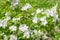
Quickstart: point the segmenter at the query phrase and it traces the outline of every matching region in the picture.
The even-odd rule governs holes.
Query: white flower
[[[14,18],[11,20],[15,21],[19,21],[20,20],[20,16],[19,18]]]
[[[55,6],[50,9],[48,9],[44,12],[46,13],[48,17],[51,16],[55,17],[56,15],[57,4],[58,5],[57,3]]]
[[[54,16],[52,17],[56,16],[56,7],[54,6],[50,11],[50,16]]]
[[[30,37],[30,33],[27,31],[25,32],[24,33],[24,37],[29,38]]]
[[[43,9],[39,9],[39,8],[36,10],[36,14],[40,13],[44,10]]]
[[[37,31],[38,30],[33,30],[33,31],[36,36],[40,36],[43,35],[43,32],[39,30]]]
[[[26,5],[22,7],[21,11],[22,9],[22,11],[25,10],[32,8],[32,6],[28,3],[26,3]]]
[[[8,17],[7,17],[3,20],[0,22],[3,24],[1,24],[4,29],[7,25],[7,22],[11,19],[9,15]]]
[[[45,16],[41,18],[40,17],[40,21],[46,21],[46,16]]]
[[[19,26],[19,30],[23,32],[28,31],[28,26],[25,25],[27,24],[22,24]]]
[[[44,17],[40,18],[41,23],[42,21],[41,25],[46,25],[47,24],[46,17],[45,15]]]
[[[9,17],[8,15],[5,20],[7,20],[7,21],[11,19],[10,15]]]
[[[6,11],[5,16],[8,16],[8,12],[7,13]]]
[[[10,40],[17,40],[17,36],[14,35],[10,35]]]
[[[40,30],[38,30],[38,34],[42,35],[44,33]]]
[[[43,22],[40,24],[45,26],[47,23],[47,21]]]
[[[2,26],[4,29],[7,25],[7,20],[3,20],[2,22]]]
[[[7,21],[11,19],[11,17],[10,17],[8,12],[6,12],[5,15],[6,16],[5,20],[7,20]]]
[[[19,0],[12,0],[11,5],[11,9],[13,9],[13,10],[17,7]]]
[[[50,15],[51,14],[49,9],[47,9],[42,13],[45,13],[47,16],[48,18]]]
[[[4,33],[0,33],[0,35],[4,35]]]
[[[53,8],[52,6],[51,13],[50,15],[54,17],[53,22],[57,22],[55,21],[58,20],[58,15],[56,14],[57,12],[57,8],[58,4],[56,4]]]
[[[34,33],[37,33],[37,30],[33,30]]]
[[[37,23],[37,19],[38,20],[36,16],[35,16],[32,21],[33,23]]]
[[[0,20],[0,27],[5,28],[7,26],[7,22],[12,18],[8,15],[8,12],[5,13],[6,18],[2,20]]]
[[[29,38],[30,36],[29,29],[28,31],[28,26],[26,24],[22,24],[19,26],[19,30],[23,32],[24,32],[24,36],[23,37]]]
[[[31,13],[31,15],[34,15],[34,13]]]
[[[12,26],[8,28],[12,31],[16,31],[17,30],[16,26],[12,25]]]
[[[48,39],[48,36],[47,38],[46,33],[45,35],[44,33],[43,40]]]
[[[57,14],[53,19],[53,22],[56,22],[56,20],[60,20],[59,19]]]
[[[2,25],[2,20],[0,20],[0,28]]]
[[[60,32],[60,30],[58,26],[57,26],[54,28],[56,32]]]
[[[0,27],[5,28],[7,25],[8,20],[4,19],[5,20],[0,20]]]
[[[4,37],[4,40],[8,40],[8,38],[5,34],[3,37]]]

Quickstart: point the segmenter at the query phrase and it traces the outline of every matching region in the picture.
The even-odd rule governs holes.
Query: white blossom
[[[36,10],[36,14],[40,13],[44,10],[43,9],[39,9],[39,8]]]
[[[45,10],[44,14],[45,12],[49,18],[50,15],[51,16],[55,17],[57,12],[57,5],[59,4],[57,4],[50,9]]]
[[[37,33],[37,30],[33,30],[34,33]]]
[[[56,32],[60,32],[60,30],[58,26],[54,27],[54,28]]]
[[[48,18],[50,15],[51,14],[49,9],[46,9],[43,13],[44,15],[44,12],[47,16]]]
[[[0,27],[5,28],[7,26],[7,22],[12,18],[9,16],[8,17],[6,12],[6,18],[2,20],[0,20]]]
[[[11,9],[13,9],[13,10],[17,7],[19,0],[12,0],[11,3]]]
[[[34,13],[31,13],[31,15],[34,15]]]
[[[25,10],[32,8],[32,6],[28,3],[26,3],[26,5],[22,7],[21,11],[22,9],[22,11]]]
[[[40,36],[43,35],[43,32],[39,30],[37,31],[38,30],[33,30],[33,31],[36,36]]]
[[[53,22],[56,22],[56,20],[59,20],[57,13],[56,15],[53,19]]]
[[[7,21],[11,19],[10,15],[9,17],[8,15],[5,20],[7,20]]]
[[[0,28],[2,25],[2,20],[0,20]]]
[[[47,21],[43,22],[40,24],[45,26],[47,23]]]
[[[51,11],[50,15],[55,17],[57,12],[57,5],[59,4],[57,4],[53,7],[52,7],[50,11]]]
[[[3,33],[0,33],[0,35],[4,35],[4,31]]]
[[[5,16],[8,16],[8,12],[7,13],[6,11]]]
[[[3,34],[4,40],[8,40],[8,38],[5,34],[4,36]]]
[[[5,15],[6,16],[5,20],[7,20],[7,21],[11,19],[10,15],[9,17],[9,12],[6,12]]]
[[[29,38],[30,36],[30,35],[29,31],[25,31],[27,32],[24,32],[24,37]]]
[[[0,20],[0,27],[5,28],[7,25],[8,20],[4,19],[5,20]]]
[[[40,30],[38,30],[38,34],[43,35],[43,32]]]
[[[44,17],[40,18],[41,24],[42,25],[46,25],[47,24],[46,17],[45,15]]]
[[[19,30],[23,32],[28,31],[28,26],[26,24],[22,24],[19,26]]]
[[[40,21],[46,21],[46,16],[45,16],[41,18],[40,17]]]
[[[45,12],[49,18],[49,16],[55,17],[53,19],[53,22],[56,22],[56,20],[59,20],[57,13],[56,15],[57,11],[57,8],[58,4],[56,4],[56,5],[51,8],[52,9],[47,9]]]
[[[10,40],[17,40],[17,36],[16,36],[12,34],[11,36],[10,34]]]
[[[48,39],[48,36],[47,38],[46,34],[43,35],[43,40]]]
[[[2,26],[4,29],[7,25],[7,20],[3,20],[2,22]]]
[[[14,18],[11,20],[15,21],[19,21],[20,20],[20,16],[19,18]]]
[[[6,0],[8,1],[10,0]]]
[[[37,23],[37,19],[38,20],[36,16],[35,16],[32,21],[33,23]]]
[[[17,30],[16,26],[13,25],[8,28],[12,31],[16,31]]]
[[[7,22],[12,18],[8,15],[8,12],[5,13],[6,18],[2,20],[0,20],[0,27],[5,28],[7,26]]]

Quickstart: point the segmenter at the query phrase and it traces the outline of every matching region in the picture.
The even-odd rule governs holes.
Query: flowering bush
[[[60,40],[60,3],[59,5],[60,1],[60,0],[0,0],[0,40]]]

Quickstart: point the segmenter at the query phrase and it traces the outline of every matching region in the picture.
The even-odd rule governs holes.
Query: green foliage
[[[54,27],[57,26],[58,26],[60,30],[60,20],[59,23],[57,19],[56,23],[52,22],[53,18],[54,17],[47,17],[46,19],[48,23],[49,24],[44,25],[46,26],[41,25],[41,21],[39,21],[39,19],[37,24],[32,22],[33,17],[36,15],[36,10],[38,8],[43,8],[44,9],[43,12],[45,9],[49,9],[52,8],[57,2],[58,4],[57,12],[59,19],[60,17],[60,0],[19,0],[19,4],[17,6],[13,11],[11,8],[11,0],[7,1],[8,0],[0,0],[0,19],[4,20],[3,19],[7,17],[5,15],[7,11],[8,13],[8,15],[12,18],[8,21],[7,26],[8,27],[4,28],[0,27],[0,34],[3,33],[5,33],[7,36],[9,40],[9,36],[12,34],[14,34],[18,36],[18,40],[36,40],[32,38],[31,37],[27,39],[28,38],[23,37],[23,32],[20,32],[19,29],[19,25],[22,24],[28,24],[26,25],[30,28],[28,29],[35,30],[33,29],[44,31],[42,32],[46,32],[50,35],[47,36],[52,37],[55,39],[53,40],[58,40],[60,37],[60,33],[59,32],[55,32]],[[21,8],[27,3],[28,3],[32,5],[32,8],[27,10],[28,11],[22,11]],[[17,28],[16,32],[10,31],[9,28],[12,24],[13,25],[17,26]],[[39,13],[38,15],[37,13],[37,18],[40,18],[44,16],[48,16],[45,14]],[[16,18],[21,17],[19,21],[13,21],[11,20],[15,17]],[[0,40],[3,40],[2,35],[0,36]],[[34,15],[30,15],[33,13],[35,13]],[[41,39],[41,38],[40,37],[40,39]]]

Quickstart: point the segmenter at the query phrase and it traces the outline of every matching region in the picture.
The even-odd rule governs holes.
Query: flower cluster
[[[59,16],[57,11],[57,8],[58,8],[58,3],[55,4],[54,6],[52,6],[51,8],[47,8],[48,9],[40,8],[41,7],[37,8],[38,6],[36,5],[37,3],[36,4],[33,3],[33,4],[29,3],[28,2],[26,3],[26,2],[21,2],[24,1],[24,0],[21,1],[20,0],[11,0],[12,1],[8,0],[8,2],[7,3],[9,3],[9,1],[10,1],[10,3],[11,5],[8,5],[9,7],[6,7],[5,9],[3,9],[3,12],[2,11],[0,16],[0,29],[2,29],[0,30],[0,39],[2,39],[2,40],[55,40],[55,34],[60,32],[59,26],[60,27],[60,19],[59,19]],[[5,11],[6,8],[9,8]],[[24,5],[22,3],[25,3]],[[10,9],[8,10],[8,9]],[[5,14],[3,15],[3,14]],[[2,38],[2,37],[4,37]],[[26,1],[26,0],[25,1]],[[29,1],[30,2],[30,1]],[[32,2],[32,1],[31,2]],[[20,3],[20,4],[19,3]],[[42,3],[41,3],[42,4]],[[33,4],[34,4],[34,5]],[[3,8],[4,8],[4,7]],[[0,10],[1,11],[1,10]],[[2,16],[1,15],[2,15]],[[60,39],[59,40],[60,40]]]

